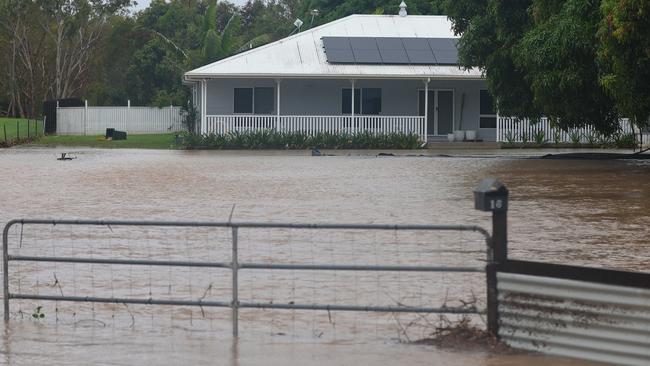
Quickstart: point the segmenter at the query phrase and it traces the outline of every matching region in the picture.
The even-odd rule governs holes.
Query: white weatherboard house
[[[446,140],[454,130],[473,131],[467,137],[494,142],[497,118],[480,69],[464,70],[457,65],[456,37],[446,16],[416,16],[403,13],[399,15],[352,15],[187,72],[184,82],[192,86],[195,105],[200,113],[199,132],[204,134],[263,129],[275,129],[280,131],[329,132],[416,133],[425,141]]]

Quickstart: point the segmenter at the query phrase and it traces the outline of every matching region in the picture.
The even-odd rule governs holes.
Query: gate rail
[[[239,292],[238,271],[249,269],[286,270],[308,270],[379,271],[422,272],[485,272],[485,267],[408,266],[404,265],[359,265],[337,264],[283,264],[238,262],[238,229],[243,228],[304,229],[325,230],[373,230],[396,231],[443,231],[476,232],[484,237],[486,244],[487,260],[491,261],[492,238],[486,230],[478,226],[468,225],[392,225],[370,224],[304,224],[248,222],[198,222],[176,221],[130,221],[108,220],[56,220],[21,219],[8,221],[3,231],[3,250],[4,320],[9,321],[9,300],[16,299],[132,304],[169,305],[232,308],[232,328],[233,336],[238,336],[239,308],[314,310],[416,313],[439,313],[472,314],[481,313],[477,308],[431,307],[340,305],[336,304],[288,304],[249,302],[240,302],[238,298]],[[13,261],[103,264],[146,266],[200,267],[230,269],[232,273],[232,295],[230,301],[172,300],[145,298],[125,298],[105,297],[42,295],[11,293],[9,287],[9,263]],[[232,228],[231,262],[186,261],[169,261],[129,259],[10,255],[8,245],[8,234],[11,227],[18,224],[45,225],[131,226],[166,227],[211,227]]]

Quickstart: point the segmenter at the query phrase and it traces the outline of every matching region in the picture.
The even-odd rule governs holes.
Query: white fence
[[[103,135],[108,127],[131,134],[167,133],[181,131],[186,129],[183,123],[183,115],[180,107],[166,107],[162,108],[150,107],[134,107],[127,106],[123,107],[73,107],[57,108],[57,135]]]
[[[526,119],[521,119],[513,117],[505,117],[499,116],[497,123],[497,142],[519,143],[526,142],[536,142],[536,134],[541,138],[542,134],[545,143],[595,143],[600,142],[600,135],[592,126],[570,129],[566,131],[553,126],[547,118],[542,118],[536,123]],[[620,132],[627,134],[634,133],[638,134],[639,131],[632,126],[628,119],[620,119]],[[644,133],[643,138],[643,145],[650,144],[650,134]]]
[[[283,132],[301,132],[309,134],[326,133],[347,133],[370,132],[374,134],[405,133],[413,133],[419,135],[422,140],[426,141],[426,126],[424,117],[417,116],[294,116],[253,115],[207,115],[206,124],[202,130],[202,134],[223,134],[231,132],[256,131],[267,129],[273,129]]]

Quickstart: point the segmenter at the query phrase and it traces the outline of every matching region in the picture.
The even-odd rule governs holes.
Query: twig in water
[[[212,289],[213,285],[213,283],[210,283],[208,287],[205,290],[202,296],[198,299],[201,312],[203,318],[205,318],[205,313],[202,305],[201,304],[201,303],[205,298],[210,290]]]
[[[230,224],[232,222],[232,218],[235,210],[236,204],[233,204],[231,210],[228,220],[228,224]]]
[[[25,224],[21,223],[20,240],[19,244],[19,248],[22,248],[23,236],[23,231],[24,225]]]
[[[131,317],[132,322],[131,323],[129,327],[132,328],[134,328],[135,322],[135,318],[133,314],[130,310],[130,309],[126,303],[123,303],[127,311]]]

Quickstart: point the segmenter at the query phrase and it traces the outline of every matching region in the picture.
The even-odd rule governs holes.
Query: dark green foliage
[[[599,60],[602,67],[600,81],[604,87],[616,101],[618,107],[622,114],[630,118],[633,123],[641,127],[650,125],[650,3],[646,0],[602,0],[601,5],[602,18],[599,25],[599,38],[600,42],[598,52]]]
[[[310,19],[308,12],[312,9],[319,9],[320,15],[315,19],[314,23],[318,25],[332,21],[353,14],[387,14],[394,15],[398,14],[400,1],[390,0],[366,1],[368,0],[337,0],[333,1],[327,0],[303,1],[304,13],[302,20]],[[408,13],[415,15],[437,15],[444,14],[443,9],[443,0],[406,0]],[[309,21],[304,23],[308,25]]]
[[[319,133],[311,136],[302,132],[280,132],[273,130],[263,130],[251,132],[233,132],[221,135],[213,134],[208,135],[184,134],[181,139],[181,147],[188,149],[287,149],[296,150],[313,148],[326,149],[418,149],[422,144],[417,134],[411,134],[397,133],[378,135],[367,132],[353,134],[341,133],[343,134]]]
[[[635,148],[637,144],[636,136],[634,134],[630,133],[626,134],[620,133],[614,135],[614,142],[613,140],[614,145],[618,148]]]
[[[479,67],[484,71],[490,93],[495,96],[500,114],[534,119],[545,116],[563,129],[592,125],[600,132],[609,135],[616,133],[619,117],[630,117],[635,125],[644,125],[650,114],[650,57],[647,51],[650,46],[650,4],[645,0],[609,0],[595,1],[573,0],[526,0],[514,1],[492,0],[446,0],[446,9],[457,34],[462,34],[459,44],[460,62],[465,67]]]
[[[547,140],[545,135],[545,131],[541,130],[539,130],[533,133],[533,140],[534,140],[536,144],[540,145],[544,144],[549,140]]]

